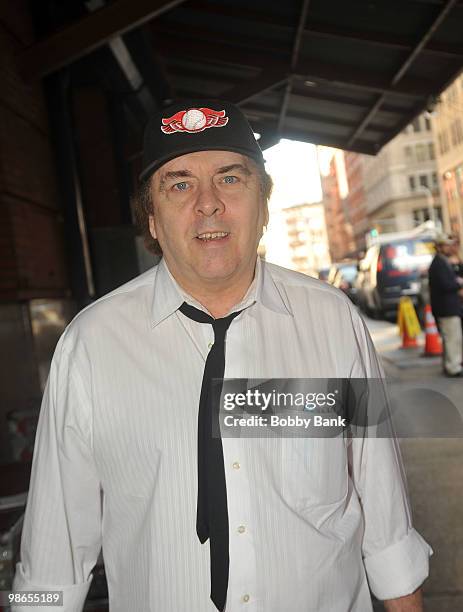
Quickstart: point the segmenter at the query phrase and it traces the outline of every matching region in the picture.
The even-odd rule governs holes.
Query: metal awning
[[[128,32],[142,29],[150,43],[145,50],[163,71],[172,97],[222,97],[240,104],[260,137],[263,148],[277,142],[279,138],[291,138],[374,155],[419,113],[435,106],[438,95],[459,73],[463,66],[463,0],[267,0],[216,0],[207,2],[196,0],[115,0],[34,44],[19,58],[24,75],[31,79],[46,75],[91,53],[117,36],[125,39]],[[149,82],[149,63],[142,60],[137,63],[141,74]],[[162,102],[153,83],[153,95],[158,104]]]

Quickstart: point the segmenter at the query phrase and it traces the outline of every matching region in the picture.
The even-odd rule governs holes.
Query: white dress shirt
[[[57,345],[44,397],[38,427],[21,548],[14,584],[16,590],[54,589],[64,591],[64,612],[81,612],[91,581],[91,573],[102,545],[112,612],[214,612],[210,596],[209,543],[201,545],[196,534],[197,460],[197,415],[204,364],[213,339],[212,327],[186,318],[177,309],[185,299],[197,308],[202,306],[182,292],[163,262],[82,310],[67,328]],[[223,438],[223,448],[228,502],[230,566],[226,612],[369,612],[372,608],[368,586],[380,600],[412,593],[427,577],[430,548],[413,528],[397,443],[389,439],[276,439]],[[226,341],[226,378],[338,378],[383,376],[372,343],[361,317],[343,293],[321,281],[257,260],[255,279],[244,299],[231,310],[246,309],[231,322]],[[17,606],[13,610],[28,612],[29,608]]]

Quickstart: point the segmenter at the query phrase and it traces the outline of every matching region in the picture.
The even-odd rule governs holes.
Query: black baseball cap
[[[188,153],[210,150],[225,150],[245,154],[259,163],[264,163],[263,155],[251,127],[241,110],[232,103],[215,99],[184,99],[171,104],[156,112],[150,119],[146,127],[144,135],[143,169],[139,177],[140,181],[145,181],[160,167],[170,160]]]

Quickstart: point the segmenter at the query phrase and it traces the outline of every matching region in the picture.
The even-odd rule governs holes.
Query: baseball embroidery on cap
[[[198,109],[194,108],[180,111],[168,118],[163,118],[161,129],[165,134],[171,134],[176,132],[197,133],[213,127],[223,127],[227,124],[229,119],[226,115],[225,110],[217,111],[204,107]]]

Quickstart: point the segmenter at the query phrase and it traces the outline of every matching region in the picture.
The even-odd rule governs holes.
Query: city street
[[[434,549],[430,575],[424,586],[426,612],[455,612],[463,609],[463,480],[462,476],[463,456],[463,440],[460,416],[463,416],[463,379],[448,379],[443,376],[440,357],[423,358],[424,337],[419,338],[419,349],[401,349],[397,326],[390,322],[373,320],[365,318],[377,350],[381,357],[390,385],[390,393],[399,400],[401,431],[407,430],[409,437],[402,437],[400,442],[408,481],[415,527]],[[402,414],[408,410],[415,416],[419,409],[426,411],[425,419],[415,419],[407,423]],[[435,410],[431,422],[428,416]],[[426,431],[426,437],[419,432]],[[429,435],[434,430],[435,436]]]

